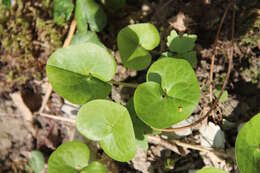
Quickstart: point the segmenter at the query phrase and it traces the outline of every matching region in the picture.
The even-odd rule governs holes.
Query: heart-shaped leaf
[[[89,23],[90,27],[91,30],[94,31],[98,32],[100,31],[106,26],[107,22],[107,18],[105,13],[101,5],[100,5],[94,0],[77,0],[76,8],[76,12],[75,12],[78,30],[80,32],[86,32],[87,30],[87,23]]]
[[[72,0],[55,0],[54,3],[54,22],[59,25],[64,25],[66,21],[68,21],[70,18],[74,7],[74,3],[73,5]]]
[[[217,168],[209,167],[205,167],[200,170],[195,173],[228,173],[225,171]]]
[[[185,34],[181,36],[179,36],[175,30],[172,30],[170,34],[167,38],[167,46],[169,47],[170,51],[175,52],[179,54],[182,54],[187,52],[192,51],[195,45],[195,40],[196,42],[197,37],[198,36],[194,35]]]
[[[96,162],[93,162],[86,167],[86,168],[81,171],[81,173],[107,173],[107,171],[106,167],[102,164],[98,162],[94,161]]]
[[[134,131],[131,119],[127,109],[119,104],[106,100],[94,100],[89,102],[82,106],[78,114],[76,122],[76,126],[79,132],[84,136],[92,140],[100,141],[101,146],[105,152],[107,154],[114,159],[123,162],[131,160],[134,157],[136,150]]]
[[[198,81],[194,72],[192,68],[188,62],[184,60],[180,59],[166,58],[162,58],[157,61],[152,65],[148,71],[147,76],[147,82],[140,85],[137,88],[134,95],[134,104],[135,110],[139,118],[152,127],[157,128],[166,128],[187,118],[193,111],[196,107],[199,101],[200,93]]]
[[[124,65],[128,68],[137,70],[141,70],[147,68],[149,65],[151,61],[151,56],[149,52],[148,51],[153,49],[158,46],[158,45],[160,41],[160,37],[159,33],[156,28],[153,24],[145,23],[141,23],[143,24],[138,24],[130,25],[122,29],[119,33],[117,37],[117,40],[120,56]]]
[[[80,142],[76,141],[71,141],[73,142],[67,142],[58,147],[51,155],[48,161],[48,173],[78,173],[84,168],[88,165],[89,157],[89,151],[88,147],[84,144]]]
[[[109,93],[111,89],[111,85],[106,82],[109,81],[113,78],[116,68],[116,64],[114,58],[110,54],[105,48],[92,43],[84,43],[72,45],[66,48],[59,49],[54,52],[48,60],[46,69],[48,78],[54,90],[60,95],[71,102],[77,104],[83,104],[93,99],[100,98],[106,98]]]
[[[244,125],[240,131],[236,140],[235,149],[237,163],[241,173],[259,173],[260,167],[260,135],[259,131],[260,127],[260,113],[259,113],[253,117],[249,122]]]

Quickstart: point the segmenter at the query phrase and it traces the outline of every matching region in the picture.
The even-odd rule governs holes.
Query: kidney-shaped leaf
[[[82,106],[78,114],[76,124],[77,128],[81,134],[88,138],[92,140],[100,141],[101,146],[105,152],[107,154],[114,159],[123,162],[131,160],[134,156],[136,151],[135,138],[134,131],[131,119],[127,109],[119,104],[106,100],[94,100],[89,102]]]
[[[148,51],[153,49],[158,46],[158,45],[160,41],[160,37],[159,33],[156,28],[153,24],[145,23],[141,23],[143,24],[138,24],[130,25],[122,29],[119,33],[117,37],[117,40],[120,56],[124,65],[128,68],[137,70],[141,70],[144,69],[149,66],[149,65],[151,61],[151,56],[149,52]]]
[[[82,170],[81,173],[107,173],[107,171],[106,167],[102,164],[98,162],[94,161],[95,162],[90,163],[87,167]]]
[[[170,51],[175,52],[179,54],[182,54],[186,52],[192,51],[195,45],[195,40],[196,42],[197,37],[198,36],[194,35],[185,34],[181,36],[179,36],[175,30],[172,30],[170,34],[167,38],[167,46],[169,47]]]
[[[198,81],[194,72],[192,68],[188,62],[182,59],[163,58],[153,63],[148,71],[147,76],[147,82],[140,85],[137,88],[134,95],[134,104],[137,115],[147,124],[155,128],[166,128],[187,118],[193,111],[196,107],[199,101],[200,93]]]
[[[209,167],[205,167],[200,170],[195,173],[228,173],[225,171],[217,168]]]
[[[51,155],[48,161],[48,173],[77,173],[88,165],[89,157],[89,150],[87,146],[87,145],[77,141],[73,141],[71,142],[67,142],[58,147]]]
[[[111,89],[111,85],[106,82],[112,79],[115,73],[116,65],[114,59],[105,48],[95,44],[91,43],[84,43],[72,45],[66,48],[59,49],[52,54],[47,63],[46,72],[47,70],[47,76],[53,88],[57,93],[65,98],[71,102],[77,104],[83,104],[90,100],[98,98],[105,98],[109,93]]]
[[[260,127],[260,113],[259,113],[253,117],[249,122],[244,125],[240,131],[236,140],[235,149],[237,163],[241,173],[259,173],[260,167],[260,135],[259,131]]]

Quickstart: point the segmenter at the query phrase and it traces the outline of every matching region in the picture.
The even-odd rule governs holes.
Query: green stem
[[[114,85],[117,85],[125,87],[133,88],[137,88],[138,84],[130,83],[123,82],[112,80],[109,82]]]

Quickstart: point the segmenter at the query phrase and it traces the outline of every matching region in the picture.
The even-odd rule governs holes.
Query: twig
[[[76,29],[76,20],[73,20],[70,26],[69,32],[65,41],[64,40],[63,48],[69,46],[69,45],[71,41],[73,36]],[[38,112],[38,114],[41,114],[43,111],[47,103],[52,92],[52,87],[49,83],[48,86],[47,91],[43,99],[42,104]]]
[[[175,152],[177,147],[175,146],[178,146],[189,149],[200,151],[208,153],[213,153],[219,156],[226,158],[231,158],[233,157],[221,151],[217,150],[213,148],[202,147],[201,145],[190,144],[182,142],[178,140],[175,140],[167,141],[157,136],[148,136],[148,140],[150,143],[159,144],[166,148],[171,150]],[[178,151],[177,153],[179,154]]]
[[[171,150],[181,155],[181,153],[178,148],[177,146],[184,147],[184,148],[196,150],[206,152],[211,152],[217,155],[224,157],[232,157],[228,155],[227,154],[212,148],[208,148],[197,145],[185,143],[178,140],[175,140],[167,141],[157,136],[155,136],[149,135],[148,138],[149,143],[155,144],[157,145],[161,145],[166,148]],[[45,117],[54,120],[61,121],[70,123],[73,126],[75,126],[76,120],[73,118],[69,118],[61,117],[53,115],[42,113],[41,112],[41,117]]]
[[[59,121],[67,122],[73,125],[74,126],[75,126],[76,120],[72,118],[68,118],[52,115],[43,113],[39,114],[42,116],[40,117],[45,117],[51,119]]]
[[[219,38],[220,33],[225,19],[230,7],[232,3],[230,2],[226,8],[220,22],[217,32],[216,37],[214,43],[214,48],[213,55],[211,57],[210,71],[209,76],[209,86],[210,98],[210,102],[212,102],[213,98],[213,73],[215,58],[217,51],[217,45]]]
[[[138,84],[130,83],[123,82],[119,81],[111,80],[110,83],[116,85],[127,87],[132,88],[137,88]]]
[[[218,96],[213,102],[211,106],[209,111],[203,116],[194,122],[188,125],[180,127],[164,129],[161,129],[161,131],[170,132],[172,132],[183,129],[190,128],[197,125],[198,124],[210,115],[210,114],[217,106],[221,96],[222,96],[223,93],[229,79],[232,67],[233,61],[233,50],[234,42],[235,24],[235,11],[233,6],[232,28],[232,44],[229,52],[228,53],[228,60],[229,58],[227,73],[223,84],[220,92]]]

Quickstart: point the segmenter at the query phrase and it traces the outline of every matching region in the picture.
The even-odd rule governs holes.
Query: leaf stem
[[[110,82],[111,84],[125,87],[133,88],[137,88],[138,84],[132,83],[128,83],[119,81],[111,80]]]

